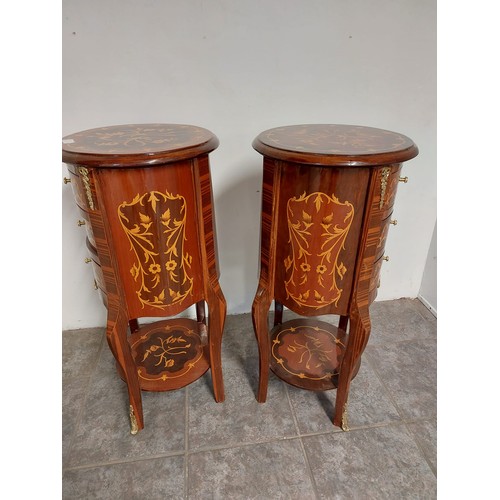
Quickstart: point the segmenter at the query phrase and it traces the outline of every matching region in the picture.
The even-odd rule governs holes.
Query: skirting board
[[[418,301],[419,299],[421,303],[437,318],[437,309],[430,304],[425,298],[420,295],[417,295]]]

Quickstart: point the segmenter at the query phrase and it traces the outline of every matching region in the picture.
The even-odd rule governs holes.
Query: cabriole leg
[[[348,343],[344,357],[341,365],[336,400],[334,420],[334,425],[341,427],[345,431],[349,430],[347,420],[347,404],[351,380],[359,362],[369,337],[371,327],[368,308],[367,306],[359,307],[354,303],[350,317],[350,327]]]
[[[135,363],[132,357],[130,346],[127,340],[127,319],[125,314],[120,308],[113,308],[110,304],[108,311],[108,316],[106,334],[108,344],[124,375],[127,387],[129,398],[129,413],[131,429],[131,433],[135,434],[144,427],[142,400]]]

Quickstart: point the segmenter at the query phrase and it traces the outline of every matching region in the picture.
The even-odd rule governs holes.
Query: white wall
[[[124,123],[164,122],[193,124],[211,129],[220,139],[220,146],[211,156],[222,288],[227,300],[229,313],[249,312],[258,281],[258,260],[261,166],[262,157],[250,147],[257,133],[274,126],[304,123],[348,123],[385,128],[406,134],[418,144],[421,154],[402,168],[411,181],[400,185],[394,215],[400,223],[391,229],[386,248],[391,260],[383,266],[378,300],[417,296],[436,218],[436,9],[434,0],[190,0],[63,0],[63,135],[94,127]],[[78,215],[69,186],[63,186],[63,329],[105,325],[105,310],[92,287],[92,270],[85,264],[84,229],[76,226]]]

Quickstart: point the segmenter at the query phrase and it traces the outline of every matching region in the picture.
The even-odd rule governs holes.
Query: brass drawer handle
[[[407,176],[405,177],[401,177],[399,178],[399,182],[407,183],[408,182],[408,178]]]
[[[72,183],[71,182],[71,178],[64,177],[63,180],[64,184]]]
[[[84,259],[84,262],[88,264],[88,263],[92,262],[92,259],[91,259],[87,257],[87,258]]]
[[[390,224],[395,225],[399,224],[398,223],[398,221],[396,220],[390,220]]]
[[[78,220],[77,224],[78,226],[82,226],[86,224],[86,222],[81,220]]]
[[[387,261],[389,261],[389,256],[384,256],[382,260]]]
[[[96,280],[94,278],[94,289],[97,290],[99,289],[97,288],[99,288]]]

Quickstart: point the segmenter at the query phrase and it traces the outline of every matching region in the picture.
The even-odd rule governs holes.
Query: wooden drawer
[[[71,185],[76,203],[80,208],[86,207],[85,197],[85,193],[80,177],[74,172],[68,168],[70,176],[71,181]]]
[[[66,165],[70,174],[72,188],[77,205],[85,211],[92,211],[97,210],[95,195],[92,187],[93,183],[92,174],[92,170],[84,167],[79,167],[75,165]]]
[[[381,224],[379,240],[375,252],[375,261],[376,261],[383,256],[385,249],[385,245],[389,231],[390,227],[392,212],[386,219],[384,219]]]
[[[86,245],[89,252],[89,257],[91,260],[96,286],[101,290],[105,291],[105,283],[103,274],[97,252],[95,248],[87,237],[86,241]]]
[[[82,226],[81,222],[84,222],[85,229],[87,233],[87,237],[90,242],[95,249],[96,247],[95,238],[90,220],[89,213],[84,210],[80,207],[78,207],[79,209],[80,218],[78,222],[78,225]]]
[[[373,264],[372,276],[370,281],[369,290],[369,301],[370,305],[376,298],[378,292],[378,288],[380,285],[380,273],[382,265],[384,261],[382,256]]]
[[[387,179],[387,183],[385,187],[385,193],[383,186],[383,179],[384,175],[382,171],[381,175],[381,194],[379,198],[379,206],[381,219],[384,220],[389,217],[393,210],[396,195],[399,182],[401,167],[399,166],[395,168],[393,167]]]
[[[379,220],[385,220],[392,212],[400,177],[401,165],[388,165],[378,169],[375,180],[375,189],[373,194],[371,212],[374,216],[379,217]]]

